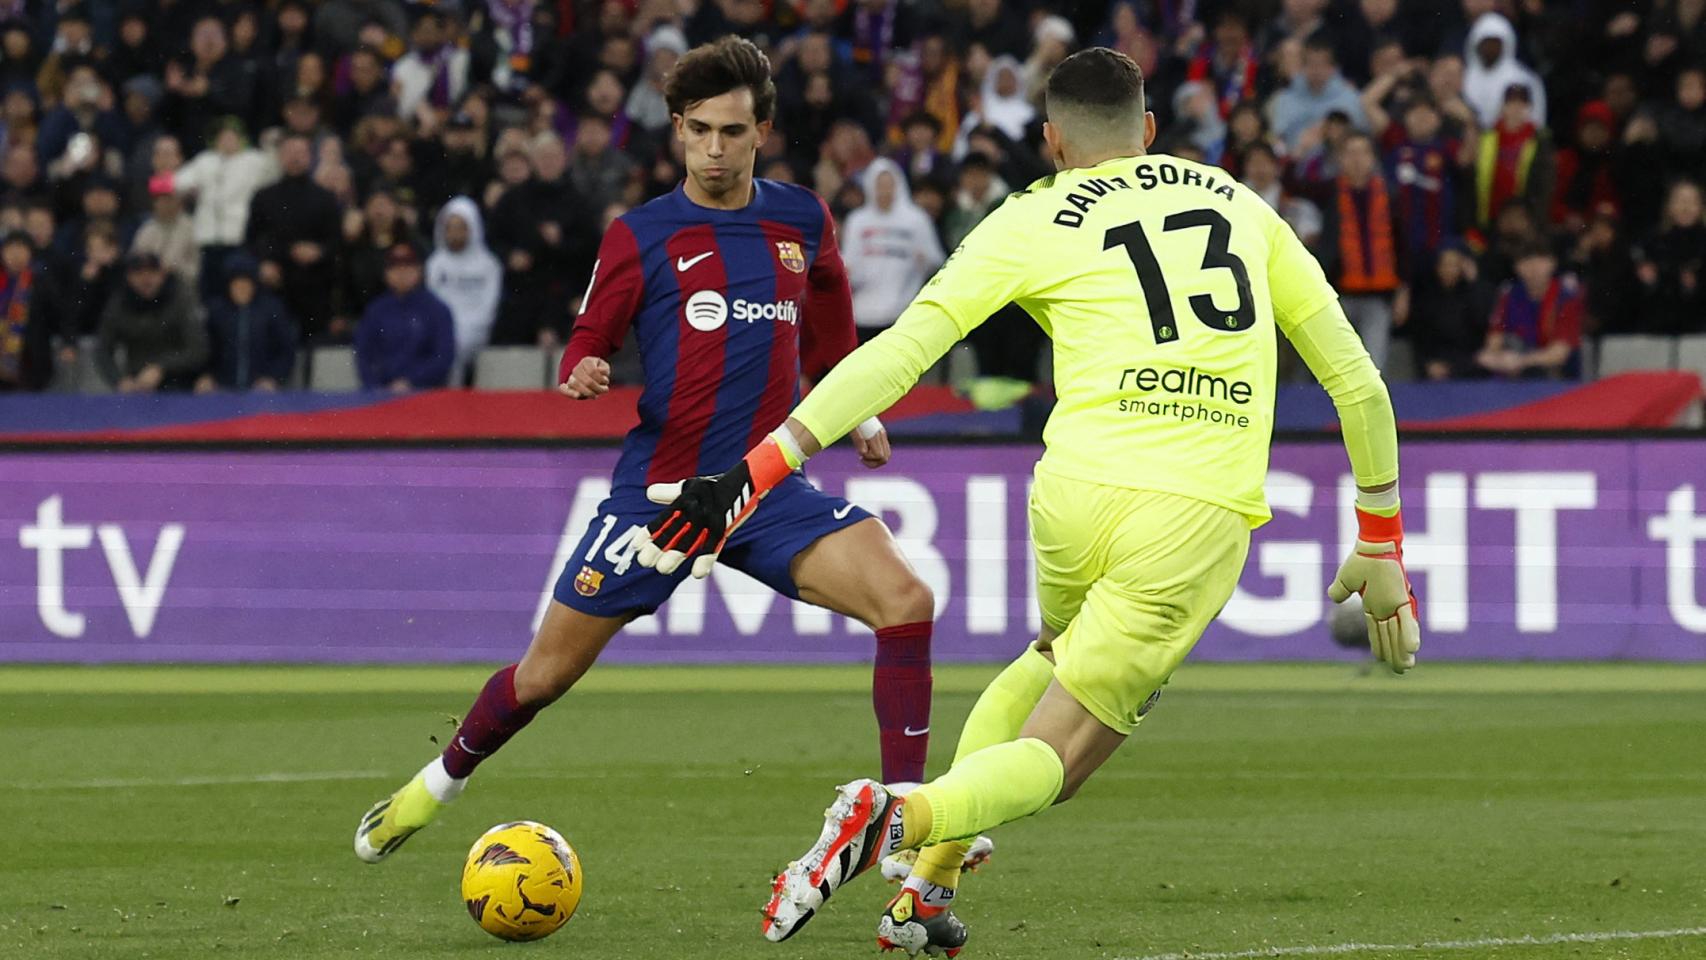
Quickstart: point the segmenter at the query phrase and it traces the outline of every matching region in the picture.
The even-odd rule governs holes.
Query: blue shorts
[[[646,498],[642,490],[616,490],[602,505],[554,586],[554,599],[574,610],[601,618],[650,614],[658,608],[690,573],[691,563],[685,563],[670,576],[640,566],[635,559],[640,543],[648,536],[647,527],[661,509]],[[800,597],[790,569],[794,557],[817,540],[873,516],[864,509],[815,488],[797,472],[772,489],[746,523],[737,528],[719,557],[719,563],[738,569],[793,600]]]

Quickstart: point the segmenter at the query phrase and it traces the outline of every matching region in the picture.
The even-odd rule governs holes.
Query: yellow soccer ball
[[[575,913],[582,895],[582,875],[577,855],[560,834],[548,826],[530,820],[498,824],[487,831],[472,845],[462,874],[461,894],[470,916],[489,934],[508,941],[540,940],[561,928]]]

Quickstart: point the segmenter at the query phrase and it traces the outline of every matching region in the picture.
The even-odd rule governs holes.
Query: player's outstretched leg
[[[1044,694],[1016,740],[991,746],[962,758],[947,774],[903,797],[895,797],[873,780],[859,780],[840,787],[837,799],[826,812],[824,826],[816,843],[777,877],[764,912],[763,933],[772,941],[784,941],[810,920],[839,887],[890,853],[974,836],[995,826],[1031,815],[1069,797],[1116,748],[1126,735],[1106,727],[1055,680]]]
[[[553,601],[540,628],[522,661],[499,670],[488,680],[443,752],[389,797],[376,803],[361,819],[353,842],[356,855],[365,862],[378,863],[399,848],[408,838],[434,820],[444,806],[459,796],[476,767],[529,723],[539,711],[562,695],[582,676],[625,620],[588,616]]]
[[[956,764],[964,757],[990,746],[1014,740],[1052,680],[1052,663],[1033,644],[991,682],[974,706],[963,725],[954,760]],[[960,872],[976,869],[993,855],[993,841],[981,836],[968,841],[950,841],[929,858],[925,880],[950,890],[957,888]],[[912,874],[924,851],[905,850],[885,858],[881,867],[883,876],[892,882],[904,881]],[[1053,637],[1051,630],[1043,635],[1045,640]]]

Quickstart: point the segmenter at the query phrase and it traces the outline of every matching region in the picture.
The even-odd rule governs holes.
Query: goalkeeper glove
[[[1400,514],[1384,517],[1366,511],[1359,506],[1356,510],[1359,527],[1359,536],[1353,553],[1342,565],[1327,593],[1335,603],[1341,603],[1354,593],[1361,595],[1372,650],[1377,658],[1388,664],[1395,673],[1402,673],[1415,665],[1420,638],[1416,599],[1402,561],[1402,526]]]
[[[708,576],[729,536],[748,518],[768,491],[799,467],[804,458],[785,425],[769,435],[735,467],[721,474],[647,486],[648,499],[666,506],[648,526],[650,539],[642,542],[636,558],[641,565],[667,575],[674,573],[686,559],[693,558],[692,575],[701,579]]]

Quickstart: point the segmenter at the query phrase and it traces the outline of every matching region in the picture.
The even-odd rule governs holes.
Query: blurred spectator
[[[48,198],[49,192],[42,178],[34,144],[27,142],[15,142],[9,145],[0,166],[0,198],[6,203],[25,203]]]
[[[9,19],[4,23],[0,23],[0,85],[9,91],[33,90],[36,76],[40,66],[40,56],[30,32],[22,19]]]
[[[1419,95],[1405,106],[1400,127],[1388,131],[1387,140],[1392,144],[1385,161],[1396,197],[1396,212],[1402,234],[1400,274],[1407,280],[1434,269],[1437,251],[1456,233],[1460,200],[1458,182],[1460,160],[1466,159],[1464,145],[1447,137],[1443,131],[1443,118],[1431,99]]]
[[[188,57],[166,63],[164,79],[168,95],[164,106],[169,126],[186,145],[196,147],[216,138],[215,124],[225,117],[250,118],[256,99],[255,78],[239,59],[230,55],[228,35],[223,20],[213,16],[205,16],[195,22],[190,39]]]
[[[943,260],[944,256],[934,225],[926,214],[913,203],[904,173],[892,160],[878,158],[861,174],[867,203],[850,214],[842,227],[840,243],[853,295],[854,318],[862,341],[891,326]]]
[[[1621,209],[1621,197],[1617,181],[1619,150],[1614,138],[1615,118],[1610,107],[1604,101],[1596,100],[1581,105],[1577,115],[1574,146],[1558,150],[1556,158],[1556,182],[1550,208],[1550,223],[1573,235],[1582,231],[1593,211],[1608,208],[1614,213]]]
[[[685,37],[675,27],[665,26],[657,29],[646,39],[647,57],[642,77],[629,94],[624,108],[628,117],[654,137],[666,136],[672,120],[663,93],[665,80],[676,62],[687,50]]]
[[[1648,319],[1644,311],[1630,307],[1639,302],[1629,247],[1621,230],[1617,210],[1608,204],[1596,209],[1576,239],[1570,253],[1567,269],[1581,278],[1586,288],[1584,332],[1600,333],[1645,332]]]
[[[63,256],[70,256],[82,248],[83,239],[91,228],[106,227],[118,234],[122,244],[129,236],[122,219],[117,187],[109,180],[90,176],[79,180],[83,185],[81,201],[59,228],[54,245],[56,252]]]
[[[1362,130],[1366,125],[1358,94],[1339,72],[1332,41],[1322,33],[1310,38],[1303,49],[1302,68],[1285,89],[1275,94],[1268,104],[1272,128],[1293,153],[1306,153],[1322,141],[1321,126],[1331,112],[1342,112],[1354,127]]]
[[[209,370],[196,381],[195,391],[234,390],[276,391],[289,382],[295,363],[297,332],[285,305],[258,282],[259,265],[250,254],[241,251],[233,254],[225,265],[227,294],[210,305],[207,322],[210,344]]]
[[[339,133],[348,136],[363,117],[397,114],[397,108],[387,85],[385,64],[379,52],[364,46],[350,54],[348,72],[348,89],[340,91],[334,102],[333,122]]]
[[[1026,32],[1017,8],[1000,0],[968,0],[963,13],[957,19],[955,31],[955,46],[961,50],[966,50],[976,44],[994,57],[1008,56],[1016,58],[1024,56],[1028,48]]]
[[[51,169],[65,155],[76,134],[81,133],[96,136],[104,144],[117,144],[123,140],[123,125],[116,111],[112,90],[101,77],[93,64],[84,63],[77,66],[70,71],[63,101],[43,118],[38,135],[37,146],[40,163]]]
[[[992,126],[1013,141],[1024,139],[1028,128],[1036,117],[1036,108],[1027,97],[1020,62],[1012,57],[1003,55],[995,58],[984,77],[974,109],[965,115],[960,127],[962,135],[982,125]],[[955,152],[963,155],[964,149]]]
[[[1466,67],[1462,84],[1463,96],[1474,111],[1481,125],[1488,128],[1500,123],[1509,90],[1514,86],[1526,89],[1534,120],[1543,124],[1547,115],[1544,85],[1533,71],[1518,61],[1516,32],[1507,18],[1497,12],[1486,12],[1476,19],[1469,33],[1464,52]]]
[[[387,252],[400,243],[419,247],[419,240],[393,194],[383,189],[375,189],[369,196],[361,209],[348,211],[344,217],[342,271],[334,320],[329,333],[334,339],[343,339],[352,327],[348,318],[360,315],[366,305],[385,292],[385,260]]]
[[[1377,164],[1373,139],[1366,134],[1354,133],[1347,137],[1341,150],[1341,171],[1326,209],[1322,243],[1316,255],[1341,294],[1343,308],[1378,368],[1385,368],[1392,326],[1407,312],[1407,293],[1401,292],[1399,232],[1389,188]]]
[[[611,124],[602,116],[590,113],[581,117],[577,127],[573,153],[568,170],[568,181],[581,196],[589,208],[600,210],[622,198],[635,167],[632,160],[613,146]]]
[[[195,286],[201,274],[201,247],[196,246],[196,231],[184,213],[184,201],[169,189],[154,190],[154,212],[142,223],[130,245],[131,251],[148,252],[160,257],[160,262],[190,286]]]
[[[6,234],[0,242],[0,393],[18,390],[40,390],[46,386],[52,376],[52,359],[49,334],[37,301],[42,283],[33,261],[33,248],[27,234],[15,231]]]
[[[125,282],[110,299],[100,323],[97,365],[111,386],[122,393],[189,389],[208,360],[207,330],[198,315],[192,290],[165,269],[156,254],[134,252],[125,260]]]
[[[56,103],[62,100],[69,75],[76,66],[90,61],[95,51],[93,30],[88,6],[81,2],[56,3],[52,6],[59,16],[56,23],[51,16],[36,16],[38,26],[50,26],[53,32],[51,39],[40,35],[35,36],[35,46],[47,51],[35,78],[35,85],[44,103]]]
[[[1677,73],[1673,100],[1654,111],[1658,129],[1658,144],[1663,154],[1662,161],[1668,170],[1698,174],[1706,168],[1706,64],[1691,64]]]
[[[483,222],[478,206],[467,196],[457,196],[440,210],[435,223],[434,250],[426,262],[427,288],[449,307],[455,327],[456,355],[451,384],[463,385],[474,357],[490,340],[503,288],[503,266],[485,244]]]
[[[963,159],[958,176],[958,188],[955,193],[953,206],[946,214],[944,221],[944,240],[947,249],[954,249],[997,206],[1004,201],[1012,187],[996,172],[992,159],[980,152],[972,152]]]
[[[410,33],[411,49],[393,65],[391,77],[396,90],[397,114],[404,118],[412,118],[423,105],[439,111],[448,111],[461,99],[468,86],[469,56],[468,51],[454,43],[454,33],[446,16],[438,10],[429,9],[417,17]]]
[[[56,271],[43,273],[43,279],[52,281],[39,295],[51,319],[47,325],[50,333],[60,340],[60,358],[66,366],[76,361],[80,339],[97,335],[104,310],[120,286],[120,241],[110,226],[102,225],[87,232],[75,257],[64,260]]]
[[[0,89],[4,91],[0,96],[0,150],[8,150],[15,144],[33,147],[39,136],[39,125],[34,93],[27,81],[19,85]]]
[[[1023,71],[1027,101],[1039,108],[1043,108],[1046,83],[1050,74],[1073,50],[1076,44],[1076,33],[1070,21],[1062,16],[1055,14],[1041,17],[1037,22],[1033,31],[1035,43],[1033,51],[1024,63]]]
[[[280,180],[255,192],[247,219],[245,245],[260,261],[260,276],[267,285],[279,290],[288,309],[311,339],[323,336],[331,322],[336,260],[341,228],[339,204],[332,193],[309,178],[313,163],[311,140],[302,134],[289,134],[278,145]]]
[[[233,116],[221,122],[213,136],[212,145],[175,172],[160,172],[150,186],[169,186],[175,193],[195,193],[196,202],[193,223],[202,258],[198,284],[202,300],[207,301],[224,289],[223,262],[244,242],[250,208],[255,193],[278,177],[276,159],[268,152],[247,147],[244,124]]]
[[[1204,84],[1211,92],[1219,118],[1227,119],[1234,108],[1256,98],[1259,67],[1246,16],[1241,10],[1227,8],[1216,16],[1212,41],[1201,45],[1189,62],[1185,75],[1187,82]]]
[[[1415,354],[1421,376],[1434,381],[1478,376],[1484,373],[1476,358],[1486,346],[1488,321],[1493,301],[1492,289],[1480,278],[1478,264],[1461,242],[1454,241],[1440,248],[1436,253],[1432,269],[1418,273],[1414,281],[1413,305],[1407,329],[1415,345]]]
[[[951,161],[946,152],[938,148],[942,128],[940,122],[932,115],[921,110],[908,116],[903,122],[901,146],[891,152],[891,158],[913,179],[944,175],[951,167]]]
[[[423,285],[420,256],[412,244],[401,242],[385,253],[385,283],[388,291],[368,305],[356,330],[356,357],[362,383],[366,389],[386,389],[397,392],[446,386],[456,354],[454,323],[449,307]]]
[[[1323,230],[1323,219],[1319,208],[1309,200],[1291,195],[1285,188],[1281,179],[1281,163],[1271,146],[1265,143],[1257,143],[1246,149],[1242,164],[1244,175],[1243,183],[1257,194],[1284,219],[1306,246],[1315,249]]]
[[[1706,225],[1703,221],[1701,186],[1694,181],[1682,180],[1672,185],[1667,196],[1660,228],[1634,252],[1635,270],[1641,293],[1641,309],[1650,331],[1663,333],[1706,333],[1706,291],[1701,287],[1706,278]]]
[[[316,40],[333,49],[349,50],[357,45],[363,28],[374,23],[388,36],[402,36],[408,32],[408,24],[403,4],[397,0],[323,0],[315,12],[313,29]]]
[[[1555,176],[1554,152],[1546,132],[1535,125],[1528,86],[1514,84],[1508,88],[1496,124],[1481,134],[1477,145],[1474,172],[1476,183],[1475,224],[1483,231],[1493,223],[1507,204],[1516,203],[1527,209],[1537,223],[1543,223],[1550,206]]]
[[[1486,347],[1478,357],[1479,365],[1496,375],[1515,378],[1553,378],[1577,376],[1581,341],[1582,299],[1580,288],[1571,277],[1557,277],[1557,256],[1544,243],[1535,243],[1520,250],[1515,259],[1516,279],[1503,284],[1491,317]]]
[[[584,288],[599,240],[600,226],[597,216],[567,178],[567,159],[561,139],[553,132],[535,136],[528,153],[534,175],[505,191],[492,210],[490,236],[492,251],[505,261],[505,297],[491,342],[498,344],[555,343],[570,323],[569,300]]]

